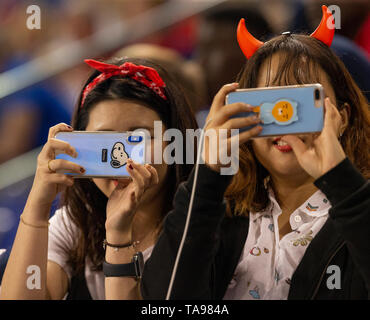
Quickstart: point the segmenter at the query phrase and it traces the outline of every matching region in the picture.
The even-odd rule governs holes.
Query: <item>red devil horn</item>
[[[330,23],[329,20],[332,16],[332,14],[324,4],[322,7],[322,18],[320,23],[316,30],[311,34],[311,37],[313,37],[319,40],[324,43],[325,43],[329,48],[331,44],[333,39],[335,30],[334,25],[327,25]]]
[[[237,29],[237,39],[240,47],[242,51],[247,58],[248,59],[254,54],[256,50],[264,44],[264,43],[258,40],[251,35],[248,31],[245,25],[245,20],[242,18],[239,22]]]

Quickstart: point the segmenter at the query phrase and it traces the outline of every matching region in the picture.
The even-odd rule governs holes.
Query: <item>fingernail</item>
[[[69,125],[66,126],[70,129],[74,129]]]

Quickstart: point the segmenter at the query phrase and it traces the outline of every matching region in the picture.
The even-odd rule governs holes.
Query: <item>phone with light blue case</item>
[[[230,93],[226,97],[226,104],[241,102],[250,104],[253,108],[253,112],[245,112],[236,114],[232,117],[245,117],[253,115],[257,115],[262,121],[260,125],[264,128],[257,137],[280,136],[290,134],[299,134],[321,132],[323,127],[324,119],[324,99],[325,97],[323,88],[321,84],[308,84],[306,85],[300,85],[273,87],[265,87],[249,89],[240,89]],[[240,128],[240,132],[251,129],[253,126]]]
[[[130,158],[134,161],[141,164],[145,163],[145,154],[147,135],[146,131],[123,132],[101,131],[92,132],[86,131],[75,131],[71,132],[58,132],[54,138],[65,141],[75,148],[78,154],[77,159],[63,153],[58,153],[55,159],[64,159],[78,164],[87,170],[83,175],[75,173],[65,172],[59,172],[74,176],[76,178],[89,178],[93,177],[102,178],[120,178],[129,177],[126,167],[127,159]]]

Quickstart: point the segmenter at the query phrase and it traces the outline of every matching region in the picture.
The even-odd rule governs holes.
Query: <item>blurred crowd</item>
[[[332,48],[343,61],[357,83],[369,100],[370,92],[370,2],[365,0],[328,0],[324,2],[316,0],[247,0],[233,1],[229,0],[193,16],[177,22],[159,32],[151,33],[134,43],[122,43],[113,51],[105,52],[104,56],[86,58],[105,59],[114,56],[127,56],[149,58],[161,64],[176,76],[188,96],[200,126],[204,124],[208,109],[214,95],[223,84],[233,82],[245,60],[236,42],[236,27],[241,17],[245,18],[250,32],[257,38],[263,41],[274,35],[287,31],[310,33],[316,28],[321,18],[321,4],[336,5],[340,10],[340,28],[336,32]],[[124,21],[177,0],[25,0],[0,0],[0,73],[26,63],[73,41],[81,40],[118,21]],[[53,77],[16,92],[0,100],[0,165],[41,145],[46,141],[49,127],[60,122],[69,123],[81,88],[91,70],[82,63]],[[14,186],[10,186],[0,192],[0,247],[10,247],[17,223],[14,216],[18,217],[24,204],[30,179]],[[27,9],[31,5],[38,5],[41,10],[41,30],[26,28]],[[207,1],[211,4],[213,0],[185,0],[189,6],[198,1]]]

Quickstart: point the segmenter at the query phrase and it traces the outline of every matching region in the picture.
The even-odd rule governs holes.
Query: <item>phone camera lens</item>
[[[315,99],[318,100],[320,99],[320,90],[316,89],[315,92]]]

